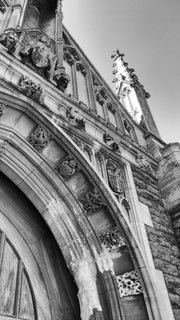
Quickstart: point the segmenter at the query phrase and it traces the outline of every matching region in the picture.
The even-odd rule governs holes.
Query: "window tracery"
[[[136,270],[132,270],[134,271],[127,272],[122,275],[120,275],[116,276],[116,279],[118,286],[120,297],[123,297],[133,295],[138,295],[144,292],[143,291],[141,284],[139,280],[138,274]]]

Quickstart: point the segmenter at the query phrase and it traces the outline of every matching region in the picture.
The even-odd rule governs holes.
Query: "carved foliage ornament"
[[[77,161],[75,160],[70,156],[68,156],[56,166],[56,170],[59,174],[62,177],[67,181],[71,177],[77,172],[78,166]]]
[[[29,97],[33,99],[42,104],[44,102],[43,95],[43,91],[41,85],[33,82],[29,77],[22,76],[19,81],[19,89]]]
[[[43,152],[41,151],[46,147],[48,143],[51,138],[50,134],[41,126],[39,125],[31,134],[28,139],[28,140],[33,147],[39,152]]]
[[[142,293],[143,291],[141,284],[140,284],[138,275],[136,270],[129,272],[127,272],[122,275],[116,276],[116,278],[119,290],[120,297],[128,296],[133,295],[137,295]]]
[[[99,193],[96,188],[93,188],[92,190],[88,192],[84,195],[79,198],[79,200],[82,204],[83,205],[83,209],[86,211],[87,215],[91,215],[95,213],[98,209],[105,205],[102,199],[100,194]]]
[[[123,236],[121,234],[120,229],[119,231],[118,227],[114,227],[109,229],[108,230],[99,236],[101,242],[104,247],[111,250],[114,249],[119,248],[125,246],[126,246],[125,240]]]

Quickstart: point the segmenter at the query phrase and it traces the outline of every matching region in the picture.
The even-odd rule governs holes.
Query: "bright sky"
[[[112,79],[112,61],[110,57],[112,51],[117,48],[125,55],[125,61],[129,63],[129,67],[134,68],[137,75],[147,91],[151,94],[151,98],[148,100],[152,113],[160,132],[162,139],[166,142],[171,142],[180,141],[180,98],[179,100],[180,88],[180,0],[63,0],[64,14],[64,24],[79,45],[109,85],[113,88]]]

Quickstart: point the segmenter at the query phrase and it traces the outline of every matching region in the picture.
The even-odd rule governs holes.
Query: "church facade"
[[[17,319],[38,320],[178,320],[180,316],[180,153],[180,143],[166,144],[160,137],[147,102],[149,95],[134,72],[124,60],[124,55],[117,50],[112,53],[113,69],[113,81],[116,87],[116,93],[113,92],[63,25],[62,0],[1,0],[0,5],[0,267],[0,320]]]

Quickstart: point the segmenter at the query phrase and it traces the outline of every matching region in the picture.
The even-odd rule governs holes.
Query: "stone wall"
[[[176,320],[180,320],[180,259],[179,261],[180,253],[177,244],[173,228],[170,217],[164,206],[164,203],[160,192],[158,186],[158,181],[155,176],[133,166],[132,169],[139,201],[148,206],[153,224],[153,227],[146,226],[147,233],[152,253],[154,260],[155,268],[160,270],[163,272],[174,314]]]

